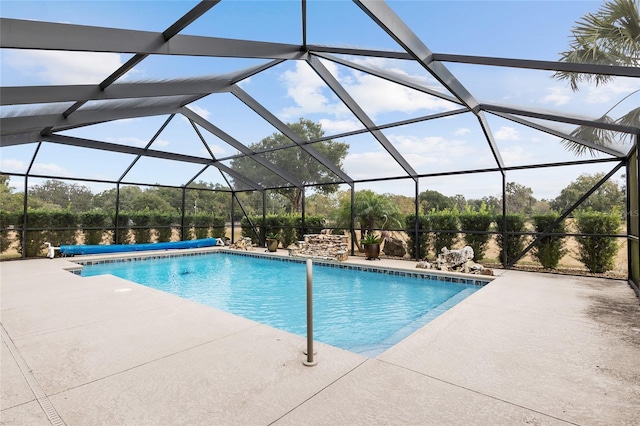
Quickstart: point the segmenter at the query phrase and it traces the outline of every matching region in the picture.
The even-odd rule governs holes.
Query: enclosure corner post
[[[114,235],[114,239],[113,237],[114,244],[119,244],[119,221],[120,199],[120,182],[116,182],[116,194],[115,213],[114,222],[115,220]]]
[[[28,175],[25,175],[24,180],[23,208],[23,216],[21,238],[21,244],[22,250],[21,257],[26,258],[26,251],[27,244],[26,246],[27,236],[27,227],[28,221],[27,223],[28,203]]]
[[[419,231],[420,233],[419,226],[419,181],[417,178],[415,181],[415,209],[414,232],[414,248],[415,260],[418,261],[420,260],[419,243]]]
[[[503,256],[503,266],[505,269],[509,269],[507,258],[508,258],[506,239],[507,231],[507,227],[506,212],[507,208],[506,199],[506,172],[502,171],[502,225]]]
[[[350,212],[350,229],[349,229],[351,237],[351,256],[355,256],[355,228],[354,230],[355,224],[355,215],[354,211],[355,197],[355,183],[352,183],[351,186]]]
[[[185,240],[185,218],[186,196],[186,186],[183,186],[182,189],[181,211],[181,223],[180,240],[183,241]]]
[[[231,216],[230,220],[231,228],[231,244],[235,244],[235,191],[231,191]]]

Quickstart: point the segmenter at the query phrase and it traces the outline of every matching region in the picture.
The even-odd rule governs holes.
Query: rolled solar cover
[[[60,252],[62,256],[84,255],[91,254],[100,254],[126,252],[158,250],[182,249],[191,248],[196,248],[209,247],[218,245],[218,239],[214,238],[207,238],[205,239],[192,240],[184,241],[135,244],[92,245],[64,245],[60,246]]]

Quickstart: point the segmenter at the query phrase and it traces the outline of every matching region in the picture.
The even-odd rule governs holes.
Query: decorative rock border
[[[300,257],[340,261],[344,261],[348,259],[348,237],[344,235],[316,234],[304,235],[304,241],[298,242],[298,246],[289,248],[289,255],[293,257]]]

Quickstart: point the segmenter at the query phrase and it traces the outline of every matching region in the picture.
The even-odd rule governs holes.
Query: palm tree
[[[606,2],[598,11],[586,15],[578,21],[572,31],[572,40],[569,50],[561,53],[561,62],[615,65],[622,66],[640,66],[640,14],[637,0],[612,0]],[[557,71],[553,78],[568,81],[573,91],[577,91],[579,82],[595,83],[597,85],[608,83],[612,77],[607,75],[591,74]],[[583,126],[579,126],[570,134],[575,137],[603,145],[610,144],[615,141],[615,132]],[[627,95],[606,112],[598,121],[636,127],[640,126],[640,107],[633,109],[616,120],[607,115],[623,101],[640,90],[638,90]],[[589,152],[592,156],[596,153],[593,149],[565,139],[563,143],[567,149],[579,155]],[[632,136],[628,134],[623,134],[622,141]]]
[[[353,207],[356,225],[360,230],[360,234],[363,238],[370,234],[373,234],[375,229],[384,229],[387,225],[398,228],[402,227],[401,214],[400,210],[390,197],[375,193],[370,190],[362,190],[356,192],[354,196],[354,203]],[[340,207],[334,213],[334,218],[337,227],[346,229],[350,227],[351,217],[351,202],[350,197],[345,197],[341,200]],[[359,240],[354,239],[359,251],[364,251]],[[386,233],[382,236],[387,236],[390,234]]]

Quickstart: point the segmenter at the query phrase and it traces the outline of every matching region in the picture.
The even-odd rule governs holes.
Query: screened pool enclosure
[[[241,215],[245,217],[260,243],[264,245],[266,215],[275,210],[273,194],[287,194],[287,211],[300,213],[299,227],[310,230],[308,196],[337,189],[350,196],[350,224],[337,227],[351,236],[352,253],[360,225],[353,205],[360,190],[411,197],[414,223],[385,227],[411,236],[410,245],[420,241],[420,194],[426,190],[478,199],[492,195],[498,202],[496,221],[498,225],[509,215],[508,191],[512,183],[530,188],[537,199],[553,199],[570,182],[585,174],[597,175],[593,185],[577,195],[558,212],[557,222],[537,231],[523,232],[529,237],[524,249],[503,258],[504,267],[512,267],[545,236],[553,235],[556,224],[572,216],[602,186],[614,181],[626,190],[620,233],[613,235],[626,252],[628,281],[638,291],[640,271],[638,184],[638,124],[610,120],[640,105],[640,68],[628,65],[559,61],[577,15],[566,14],[565,2],[547,2],[531,14],[567,16],[566,28],[541,29],[528,22],[536,16],[511,16],[519,31],[506,36],[489,16],[507,16],[516,5],[510,2],[468,3],[449,2],[313,1],[244,2],[228,1],[41,3],[48,6],[21,9],[6,1],[0,23],[2,63],[1,173],[23,197],[17,217],[2,224],[3,231],[12,231],[23,248],[32,229],[29,188],[52,179],[85,185],[97,193],[111,190],[114,242],[118,242],[123,189],[133,186],[163,188],[179,199],[179,218],[171,225],[184,240],[191,215],[199,212],[191,193],[213,192],[225,194],[222,203],[232,240],[239,238],[235,229]],[[558,76],[575,74],[610,76],[608,84],[583,81],[575,92]],[[246,193],[258,194],[258,219],[248,213]],[[490,234],[510,234],[505,225]],[[586,236],[579,232],[565,231],[578,239]],[[486,12],[486,20],[472,18]]]

